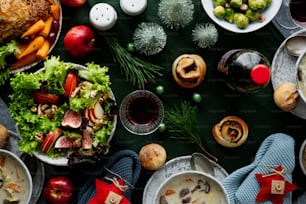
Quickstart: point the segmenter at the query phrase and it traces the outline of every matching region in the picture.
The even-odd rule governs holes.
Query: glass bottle
[[[270,70],[270,64],[267,58],[262,54],[254,50],[248,49],[234,49],[225,53],[222,57],[218,64],[217,70],[222,74],[225,80],[226,85],[230,88],[241,93],[246,93],[255,92],[267,86],[270,80],[271,73]]]

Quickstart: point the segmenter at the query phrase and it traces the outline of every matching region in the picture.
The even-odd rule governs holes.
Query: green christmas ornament
[[[160,123],[159,128],[160,129],[158,129],[160,133],[164,133],[167,129],[166,124],[164,123]]]
[[[160,85],[156,87],[156,92],[158,95],[162,95],[164,92],[165,91],[163,86],[161,85]]]
[[[200,94],[198,93],[193,93],[192,98],[192,100],[196,103],[200,103],[202,100],[202,98]]]
[[[132,52],[136,51],[135,50],[135,47],[133,43],[128,43],[127,46],[127,51]]]

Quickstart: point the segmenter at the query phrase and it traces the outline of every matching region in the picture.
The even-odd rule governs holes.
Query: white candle
[[[126,15],[135,16],[140,14],[146,9],[147,5],[147,0],[120,0],[120,6],[124,13],[128,14]]]
[[[89,20],[92,26],[98,30],[104,31],[107,30],[111,29],[115,24],[117,20],[117,13],[115,9],[110,5],[106,3],[98,3],[91,8],[89,15]]]

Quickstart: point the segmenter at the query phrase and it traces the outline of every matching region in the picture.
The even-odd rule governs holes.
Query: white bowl
[[[225,20],[217,18],[214,14],[213,11],[214,7],[213,6],[213,0],[201,0],[202,5],[207,15],[217,24],[221,27],[229,31],[231,31],[237,33],[247,33],[255,31],[265,26],[266,25],[275,17],[279,10],[281,6],[282,2],[281,0],[273,0],[269,6],[269,7],[264,10],[261,14],[266,18],[263,22],[250,22],[250,23],[246,28],[242,29],[237,27],[234,23],[230,23]]]
[[[190,202],[185,203],[191,203],[193,199],[203,199],[200,203],[209,203],[228,204],[230,203],[228,194],[222,185],[217,179],[210,175],[206,173],[192,170],[187,170],[189,171],[184,171],[174,174],[164,181],[160,186],[156,192],[154,197],[153,204],[161,204],[164,202],[160,202],[161,198],[166,199],[169,204],[184,203],[183,198],[185,201],[190,198]],[[202,188],[197,188],[200,182]],[[184,185],[181,184],[184,183]],[[182,192],[185,191],[185,193]]]
[[[300,54],[296,62],[296,76],[297,86],[297,90],[301,99],[306,103],[306,50],[301,54]]]
[[[306,141],[305,139],[300,148],[299,155],[299,164],[301,169],[305,176],[306,174]]]
[[[2,167],[1,165],[2,173],[0,172],[1,177],[4,177],[3,174],[7,173],[10,178],[9,177],[10,182],[13,182],[21,186],[21,190],[20,193],[16,192],[13,193],[16,198],[18,198],[20,204],[30,204],[30,201],[32,193],[33,187],[32,178],[30,173],[28,169],[22,160],[17,156],[11,152],[7,150],[3,149],[0,149],[0,162],[1,164],[3,160],[4,165]],[[6,187],[2,187],[1,189],[0,187],[0,202],[4,204],[4,199],[6,198],[7,194],[4,189]],[[4,185],[6,185],[5,180],[4,178]]]

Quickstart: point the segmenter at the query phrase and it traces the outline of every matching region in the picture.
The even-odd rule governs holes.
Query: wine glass
[[[164,108],[162,103],[160,99],[153,93],[149,91],[145,90],[137,90],[128,94],[123,100],[120,106],[119,111],[119,115],[122,125],[130,132],[137,135],[146,135],[152,133],[157,130],[164,116]]]
[[[304,0],[289,0],[289,11],[292,18],[295,23],[299,26],[306,28],[306,12],[305,14],[306,8],[306,1]]]
[[[282,5],[279,11],[275,17],[274,19],[282,28],[290,30],[295,29],[297,29],[299,27],[294,21],[292,18],[289,7],[289,2],[292,0],[283,0]]]

